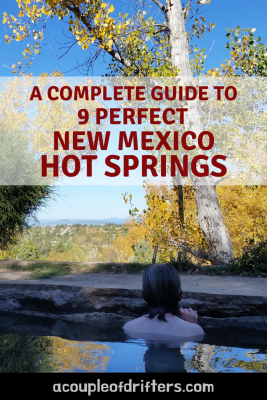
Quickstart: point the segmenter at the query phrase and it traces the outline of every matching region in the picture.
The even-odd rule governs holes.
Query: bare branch
[[[65,46],[60,48],[59,50],[63,50],[61,49],[66,48],[68,49],[60,56],[57,58],[59,59],[63,58],[71,49],[75,44],[77,44],[78,41],[76,40],[75,39],[69,47]]]
[[[200,4],[195,11],[196,12],[192,12],[191,16],[184,22],[187,23],[194,17],[194,16],[198,14],[198,12],[200,9],[202,5],[203,4]]]
[[[166,28],[164,29],[163,29],[153,33],[153,35],[156,35],[162,32],[169,32],[169,30],[170,29]]]
[[[174,241],[175,240],[169,240],[165,242],[167,243],[168,242],[178,248],[181,248],[200,260],[206,260],[210,261],[211,259],[211,255],[207,253],[202,252],[195,250],[183,243]]]
[[[184,16],[186,14],[189,9],[190,6],[192,2],[192,0],[190,0],[186,6],[183,10]]]
[[[165,13],[166,13],[166,7],[158,0],[153,0],[156,5]]]
[[[168,29],[167,25],[165,24],[153,24],[153,26],[157,26],[164,27]]]
[[[200,260],[212,261],[212,257],[211,254],[199,251],[193,249],[187,245],[181,242],[177,242],[172,239],[167,239],[169,240],[161,240],[165,243],[168,243],[173,245],[178,248],[180,248],[191,254],[195,257]],[[142,221],[143,224],[148,228],[155,234],[160,238],[160,235],[152,228],[144,222]]]

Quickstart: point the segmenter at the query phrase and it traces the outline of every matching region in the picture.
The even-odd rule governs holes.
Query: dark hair
[[[148,305],[149,311],[149,318],[154,318],[158,314],[158,319],[167,322],[164,315],[169,312],[176,316],[177,312],[177,308],[181,290],[181,285],[178,272],[175,268],[168,264],[153,264],[144,271],[143,278],[143,292],[144,298]]]

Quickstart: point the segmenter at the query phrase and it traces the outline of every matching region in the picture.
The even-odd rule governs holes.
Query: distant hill
[[[57,220],[47,219],[43,219],[39,220],[41,226],[48,226],[65,225],[69,225],[80,224],[85,225],[83,224],[90,225],[102,225],[110,223],[113,224],[125,224],[126,220],[126,218],[122,218],[110,217],[112,218],[98,219],[94,219],[96,220],[90,219],[61,219]]]

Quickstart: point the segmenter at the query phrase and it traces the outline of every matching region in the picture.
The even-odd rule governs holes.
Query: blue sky
[[[52,201],[47,209],[39,211],[39,218],[95,218],[118,217],[127,217],[129,207],[124,204],[121,193],[130,192],[133,196],[134,204],[140,209],[145,207],[144,191],[142,187],[138,186],[61,186],[58,190],[59,195],[56,201]],[[204,37],[196,42],[200,48],[205,47],[208,54],[206,61],[206,69],[218,66],[230,55],[225,47],[226,41],[226,28],[233,28],[239,25],[246,28],[257,28],[256,36],[261,36],[263,43],[267,43],[266,17],[267,13],[267,2],[263,0],[211,0],[211,4],[203,7],[203,14],[208,22],[213,22],[216,26],[211,33],[206,33]],[[48,23],[45,43],[46,43],[41,55],[37,56],[34,60],[31,68],[26,71],[31,72],[35,75],[45,72],[50,73],[55,70],[59,70],[67,76],[80,76],[76,68],[77,62],[83,62],[86,55],[77,44],[66,56],[59,58],[64,52],[60,48],[66,39],[63,32],[68,33],[68,27],[55,19]],[[19,61],[24,47],[23,43],[14,42],[9,45],[4,41],[5,31],[1,23],[0,28],[0,76],[12,77],[11,65]],[[16,15],[18,8],[15,0],[0,3],[0,14],[5,13]],[[108,58],[100,56],[95,63],[93,71],[94,76],[105,74]],[[115,7],[114,14],[125,9],[125,3],[121,0],[110,1]]]

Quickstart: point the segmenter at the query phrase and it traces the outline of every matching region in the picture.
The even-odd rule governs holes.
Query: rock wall
[[[109,340],[123,340],[122,326],[130,319],[143,315],[147,312],[147,307],[141,295],[141,290],[117,289],[84,288],[76,286],[7,283],[9,284],[0,284],[0,328],[1,334],[13,332],[40,335],[51,335],[58,336],[72,340],[92,340],[101,341],[102,336],[106,341],[106,332],[109,331]],[[191,307],[197,310],[199,315],[199,323],[203,328],[207,336],[206,342],[210,345],[223,344],[245,346],[254,345],[258,346],[267,345],[267,298],[258,296],[219,295],[190,292],[184,292],[184,297],[180,304],[183,307]]]
[[[26,310],[40,312],[44,311],[59,314],[88,313],[97,312],[114,313],[118,315],[133,317],[137,317],[143,315],[147,310],[146,304],[142,298],[141,290],[94,288],[86,288],[74,286],[7,283],[9,284],[0,284],[0,311],[18,311],[22,312]],[[197,311],[199,316],[203,316],[217,318],[242,317],[247,316],[267,316],[267,298],[258,296],[221,295],[191,292],[184,292],[183,300],[179,303],[181,307],[191,307]]]

